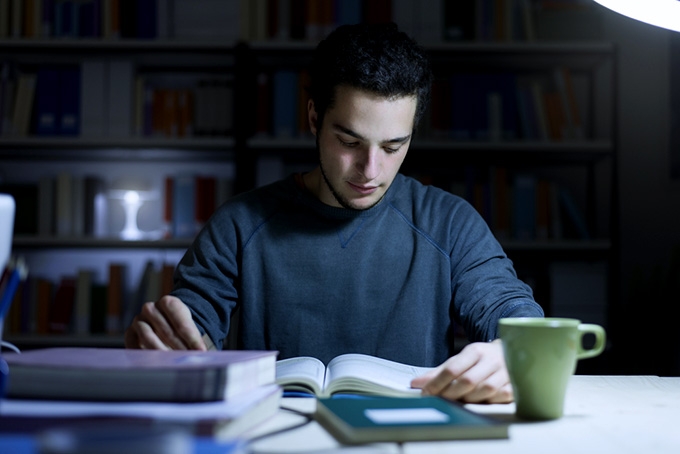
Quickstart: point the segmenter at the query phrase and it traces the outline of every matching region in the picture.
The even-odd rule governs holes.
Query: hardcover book
[[[39,433],[50,429],[68,427],[75,428],[84,426],[94,428],[98,425],[105,427],[118,427],[122,425],[151,429],[155,427],[171,427],[177,430],[183,429],[195,436],[222,440],[233,439],[273,416],[278,411],[281,400],[281,388],[272,384],[246,392],[226,401],[181,403],[171,402],[86,402],[76,401],[4,399],[0,401],[0,433]]]
[[[47,348],[27,351],[21,354],[9,353],[3,356],[9,365],[8,397],[16,398],[112,401],[141,401],[204,402],[226,400],[243,393],[275,382],[275,371],[276,351],[165,351],[98,348]]]
[[[416,398],[408,398],[378,396],[362,398],[324,398],[318,400],[315,416],[318,422],[341,443],[352,444],[379,442],[392,442],[469,439],[497,439],[508,438],[508,424],[470,411],[460,404],[432,396]]]

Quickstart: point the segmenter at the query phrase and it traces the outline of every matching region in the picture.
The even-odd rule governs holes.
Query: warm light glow
[[[680,0],[594,0],[598,3],[616,12],[634,19],[657,26],[669,29],[676,31],[680,31]]]

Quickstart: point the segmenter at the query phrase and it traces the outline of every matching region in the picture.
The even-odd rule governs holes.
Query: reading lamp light
[[[634,19],[660,27],[676,31],[680,31],[680,0],[594,0],[599,4],[616,12]]]

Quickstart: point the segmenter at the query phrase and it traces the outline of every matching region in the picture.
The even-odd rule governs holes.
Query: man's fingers
[[[503,358],[500,343],[474,343],[469,345],[458,354],[450,358],[441,365],[430,372],[414,379],[411,383],[413,387],[422,389],[424,395],[437,395],[450,400],[456,400],[465,402],[490,403],[507,403],[513,400],[512,390]]]
[[[206,350],[205,344],[193,320],[189,308],[178,298],[170,296],[164,296],[157,302],[146,302],[125,333],[125,347],[131,348],[170,350],[184,350],[188,349]]]
[[[467,392],[456,398],[468,403],[507,403],[512,402],[513,398],[512,393],[512,389],[505,373],[498,371],[490,376],[480,381],[474,386],[470,388]]]
[[[187,349],[187,347],[171,325],[171,320],[168,316],[172,317],[177,315],[170,313],[169,314],[162,312],[162,305],[151,302],[147,302],[142,307],[136,327],[142,348],[159,348],[159,343],[165,345],[164,349],[183,350]]]
[[[145,322],[137,320],[133,327],[139,340],[138,343],[138,348],[152,350],[170,350],[170,348],[160,340],[152,328]]]
[[[207,349],[199,331],[193,321],[190,310],[182,301],[177,298],[169,296],[164,296],[156,303],[156,307],[163,316],[168,324],[168,332],[163,331],[163,336],[169,336],[168,340],[172,348],[181,349],[206,350]],[[173,347],[178,344],[181,347]]]

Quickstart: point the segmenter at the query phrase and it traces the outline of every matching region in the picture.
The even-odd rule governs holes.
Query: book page
[[[327,395],[338,392],[370,393],[388,395],[420,395],[420,390],[411,388],[410,383],[412,379],[423,374],[433,368],[413,366],[363,354],[345,354],[335,358],[329,363],[325,386]]]
[[[276,383],[288,390],[295,390],[317,394],[321,394],[325,375],[325,366],[319,359],[312,357],[296,357],[277,361],[276,370]]]

